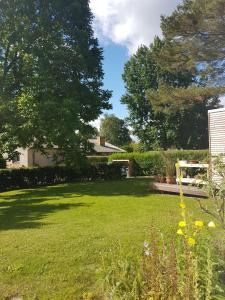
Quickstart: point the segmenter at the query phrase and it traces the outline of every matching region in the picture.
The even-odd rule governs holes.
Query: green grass
[[[119,245],[128,252],[132,251],[134,255],[141,252],[144,239],[148,236],[149,227],[153,224],[157,228],[166,230],[174,225],[179,218],[178,208],[179,198],[176,196],[157,194],[149,192],[149,179],[132,179],[118,182],[94,183],[82,183],[8,192],[0,194],[0,300],[14,294],[18,294],[29,300],[36,299],[68,299],[79,299],[84,292],[97,291],[99,287],[98,270],[101,266],[101,255],[107,255],[107,251],[113,250]],[[198,206],[194,199],[190,198],[187,201],[189,209],[196,215],[200,214]]]

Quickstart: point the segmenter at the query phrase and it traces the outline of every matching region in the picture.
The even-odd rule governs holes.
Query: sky
[[[125,105],[121,104],[120,101],[121,97],[125,92],[124,84],[122,79],[122,75],[125,63],[126,63],[131,55],[134,54],[140,45],[149,45],[153,40],[156,34],[157,35],[161,36],[160,23],[160,16],[170,14],[182,0],[97,0],[90,0],[90,7],[94,16],[94,20],[93,25],[95,34],[99,40],[100,45],[104,50],[104,57],[103,66],[105,75],[104,84],[105,88],[112,91],[113,95],[110,101],[114,108],[107,113],[113,113],[120,118],[124,118],[128,116],[128,112]],[[100,119],[93,123],[97,127],[99,127]]]

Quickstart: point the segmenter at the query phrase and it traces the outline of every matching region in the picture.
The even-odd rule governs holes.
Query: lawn
[[[179,200],[177,196],[156,194],[149,191],[149,179],[132,179],[116,182],[82,183],[8,192],[0,194],[0,300],[17,293],[28,300],[37,299],[68,299],[79,299],[84,292],[97,291],[100,285],[98,271],[101,266],[101,256],[106,255],[110,248],[113,252],[119,245],[128,252],[132,251],[134,255],[139,254],[142,250],[143,241],[147,238],[149,229],[152,224],[156,227],[164,230],[170,228],[179,219],[178,208]],[[189,198],[187,202],[190,209],[196,215],[200,214],[197,204],[193,198]]]

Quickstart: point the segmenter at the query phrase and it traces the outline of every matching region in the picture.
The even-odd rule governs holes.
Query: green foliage
[[[170,233],[165,227],[162,233],[151,226],[149,240],[144,242],[143,255],[142,259],[136,259],[132,256],[126,254],[121,259],[121,252],[117,253],[111,262],[107,264],[104,262],[103,267],[104,275],[104,293],[107,298],[116,299],[141,299],[145,300],[152,299],[160,299],[164,300],[171,299],[222,299],[225,290],[219,278],[218,269],[219,261],[217,255],[212,256],[212,242],[206,234],[206,228],[202,220],[193,221],[189,216],[182,189],[181,176],[179,186],[180,190],[180,207],[182,219],[179,223],[179,228],[176,233],[175,227]],[[168,159],[168,155],[163,156]]]
[[[114,252],[110,251],[107,257],[103,257],[102,260],[101,276],[103,279],[103,288],[106,299],[135,300],[142,299],[142,291],[144,287],[144,278],[142,278],[140,260],[138,256],[134,257],[132,253],[125,253],[121,248],[117,248],[116,254],[114,249]]]
[[[151,176],[158,175],[165,175],[165,166],[164,159],[162,151],[149,151],[151,152],[137,153],[139,152],[129,153],[118,153],[112,154],[109,158],[110,162],[114,159],[129,159],[134,161],[134,175],[138,176],[147,175]],[[174,166],[178,160],[197,160],[202,161],[207,160],[208,154],[208,150],[171,150],[169,151],[165,151],[167,157],[173,162]]]
[[[224,155],[220,155],[215,158],[211,158],[211,161],[212,167],[210,170],[210,176],[206,175],[200,177],[207,183],[202,188],[206,193],[212,203],[211,207],[206,206],[202,200],[201,202],[201,199],[198,200],[200,207],[204,212],[214,217],[219,223],[224,230],[225,230],[225,174]]]
[[[107,299],[137,300],[160,299],[164,300],[171,299],[220,299],[224,292],[218,278],[218,274],[216,271],[215,257],[212,257],[210,253],[211,245],[207,239],[202,238],[194,249],[189,246],[184,242],[179,241],[175,232],[169,234],[164,234],[156,230],[152,227],[150,231],[149,242],[144,242],[143,254],[142,258],[124,252],[120,250],[116,253],[109,255],[103,260],[102,275],[104,278],[103,286],[104,294]]]
[[[108,156],[90,156],[88,157],[87,158],[89,163],[93,165],[97,165],[103,163],[107,163],[108,161]]]
[[[122,178],[121,166],[113,164],[112,165],[104,164],[95,166],[91,165],[86,165],[84,168],[77,170],[73,168],[63,167],[50,167],[38,168],[16,169],[10,169],[0,170],[0,191],[17,189],[22,188],[26,188],[38,186],[43,186],[55,184],[67,183],[83,181],[104,180],[116,180]]]
[[[101,121],[100,130],[100,135],[106,137],[106,140],[110,143],[117,146],[120,146],[125,144],[131,142],[131,138],[129,132],[129,130],[126,125],[124,121],[125,120],[120,119],[114,115],[107,115],[107,113]]]
[[[208,148],[208,109],[217,108],[219,104],[218,97],[211,97],[216,93],[210,93],[203,89],[201,93],[196,92],[195,98],[200,97],[199,101],[192,106],[184,106],[185,99],[193,98],[193,93],[186,93],[195,89],[190,86],[197,80],[190,72],[185,69],[181,72],[172,73],[166,70],[157,57],[160,56],[164,46],[164,41],[156,38],[149,48],[145,46],[140,47],[136,53],[130,59],[125,66],[123,77],[126,88],[126,93],[120,101],[128,106],[129,114],[128,121],[133,129],[133,133],[138,137],[144,151],[153,150],[174,148],[191,149],[201,149]],[[178,95],[177,91],[178,87],[181,87],[182,94]],[[159,101],[159,95],[162,100]],[[179,110],[176,109],[179,105]]]
[[[125,151],[129,153],[134,152],[140,152],[142,147],[143,146],[139,143],[130,143],[128,144],[122,145],[121,148],[125,150]]]
[[[223,64],[219,64],[224,61],[225,55],[225,20],[224,22],[225,9],[224,0],[185,0],[169,17],[162,17],[161,27],[166,41],[166,50],[169,52],[165,62],[167,66],[176,70],[186,68],[197,71],[195,66],[198,64],[203,64],[199,71],[203,75],[210,74],[212,79],[212,75],[216,72],[223,71]]]
[[[6,161],[2,158],[0,156],[0,169],[2,169],[6,168]]]
[[[178,108],[180,112],[183,108],[187,108],[183,112],[192,114],[195,119],[196,117],[197,108],[201,108],[202,118],[204,115],[204,124],[206,120],[206,109],[217,108],[219,103],[215,95],[219,95],[225,93],[225,88],[217,87],[201,87],[193,85],[188,87],[174,87],[164,83],[159,85],[159,89],[156,91],[148,91],[147,94],[148,98],[151,100],[156,111],[160,111],[166,113],[171,113],[171,111],[177,111]],[[202,119],[197,120],[199,123],[203,121]],[[213,99],[209,101],[208,99]]]
[[[194,77],[198,79],[193,86],[186,90],[179,88],[176,89],[172,86],[166,89],[167,96],[165,99],[165,86],[161,85],[159,93],[154,95],[156,106],[158,101],[160,106],[166,109],[171,106],[171,110],[175,108],[179,110],[182,105],[190,105],[212,95],[217,95],[225,93],[224,82],[224,73],[225,43],[224,32],[225,22],[224,20],[225,12],[224,0],[184,0],[170,16],[161,18],[161,26],[164,38],[164,46],[158,58],[158,60],[165,69],[173,73],[179,71],[188,70]]]
[[[102,50],[98,45],[98,41],[94,37],[92,27],[92,15],[87,0],[83,1],[78,0],[66,1],[60,0],[40,1],[20,0],[22,1],[7,0],[0,2],[0,33],[1,37],[0,44],[0,152],[12,154],[18,146],[25,148],[31,146],[37,149],[50,148],[58,145],[60,154],[64,156],[66,161],[76,160],[78,164],[81,157],[80,153],[88,148],[87,138],[93,131],[89,123],[97,118],[101,114],[102,110],[110,108],[108,101],[111,93],[103,89]]]
[[[150,219],[155,228],[162,230],[176,226],[179,219],[177,213],[178,196],[155,193],[149,191],[149,179],[139,179],[87,182],[12,191],[0,194],[0,212],[1,250],[0,285],[0,298],[7,299],[17,292],[19,296],[25,299],[49,299],[54,300],[81,299],[84,292],[93,292],[95,300],[101,299],[99,274],[95,272],[102,266],[101,256],[110,257],[110,249],[114,250],[120,243],[124,252],[132,255],[135,261],[137,256],[141,255],[143,242],[148,237]],[[191,198],[187,198],[187,205],[195,217],[202,218],[207,222],[208,216],[199,211],[197,202]],[[225,261],[223,254],[219,259]],[[225,243],[221,243],[222,248]],[[26,285],[24,281],[26,276]]]
[[[122,145],[121,148],[127,152],[129,153],[134,152],[134,150],[132,146],[132,144],[124,144],[126,145]]]
[[[169,152],[163,151],[165,152],[161,152],[162,157],[163,161],[163,163],[165,170],[165,174],[167,177],[171,177],[175,176],[176,167],[175,166],[174,160]]]

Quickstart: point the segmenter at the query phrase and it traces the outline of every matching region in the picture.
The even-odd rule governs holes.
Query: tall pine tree
[[[217,96],[225,93],[224,71],[225,61],[225,5],[224,0],[184,0],[170,16],[166,17],[162,17],[161,26],[165,42],[163,49],[158,59],[165,69],[171,72],[183,72],[183,70],[189,70],[198,80],[193,84],[187,88],[177,88],[162,81],[158,91],[152,95],[156,109],[163,109],[178,110],[184,106],[192,105],[197,102],[201,102],[210,97]]]

